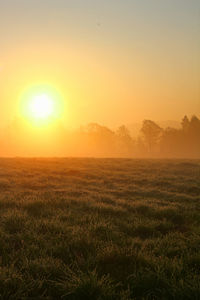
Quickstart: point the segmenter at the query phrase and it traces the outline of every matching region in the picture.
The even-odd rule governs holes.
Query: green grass
[[[166,160],[97,159],[82,158],[54,159],[0,159],[0,299],[99,299],[120,299],[124,300],[133,299],[200,299],[200,161]]]

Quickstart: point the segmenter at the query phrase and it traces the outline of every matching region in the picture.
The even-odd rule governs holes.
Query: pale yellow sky
[[[20,97],[24,89],[31,85],[49,85],[58,90],[65,102],[65,112],[63,116],[67,125],[74,127],[91,122],[97,122],[111,127],[138,122],[144,119],[163,120],[179,120],[185,115],[200,114],[200,2],[195,0],[188,1],[180,0],[158,1],[154,0],[132,1],[113,0],[91,1],[72,0],[68,1],[59,0],[55,1],[23,0],[1,0],[0,5],[0,109],[1,125],[5,125],[18,114]]]

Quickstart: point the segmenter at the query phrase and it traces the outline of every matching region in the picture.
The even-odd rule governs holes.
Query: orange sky
[[[0,112],[1,126],[5,125],[19,113],[20,96],[29,85],[48,85],[55,89],[62,95],[65,109],[63,115],[63,119],[68,126],[74,127],[91,122],[97,122],[111,127],[138,122],[146,118],[156,120],[179,120],[186,114],[191,115],[200,113],[200,29],[200,2],[195,0],[177,0],[161,1],[149,0],[139,1],[101,0],[86,1],[76,0],[71,1],[55,0],[42,1],[36,0],[1,0],[0,5],[0,94],[1,108]]]

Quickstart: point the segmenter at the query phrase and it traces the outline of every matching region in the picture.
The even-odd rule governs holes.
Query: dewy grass
[[[0,230],[0,299],[90,299],[95,300],[120,299],[124,300],[137,299],[200,299],[200,211],[199,207],[200,166],[199,161],[165,160],[96,159],[19,159],[1,159]]]

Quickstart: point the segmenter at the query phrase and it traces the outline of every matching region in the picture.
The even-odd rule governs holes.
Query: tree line
[[[1,138],[1,156],[86,156],[103,157],[158,158],[200,158],[200,119],[195,115],[189,119],[186,115],[182,120],[178,129],[170,127],[164,128],[160,127],[157,123],[151,120],[144,120],[141,127],[138,137],[132,137],[128,128],[124,125],[120,126],[116,131],[112,130],[105,126],[100,125],[96,123],[91,123],[76,130],[70,130],[64,127],[63,124],[57,124],[49,130],[39,129],[31,133],[28,129],[19,122],[17,122],[7,130]]]
[[[170,127],[162,128],[155,122],[151,120],[144,120],[137,138],[133,138],[126,126],[122,125],[115,131],[113,131],[108,128],[95,123],[90,124],[81,130],[81,136],[82,134],[86,143],[90,145],[91,152],[93,150],[101,156],[106,156],[133,157],[144,157],[189,158],[200,158],[200,120],[197,116],[193,116],[189,119],[186,115],[182,120],[182,121],[178,129]]]

